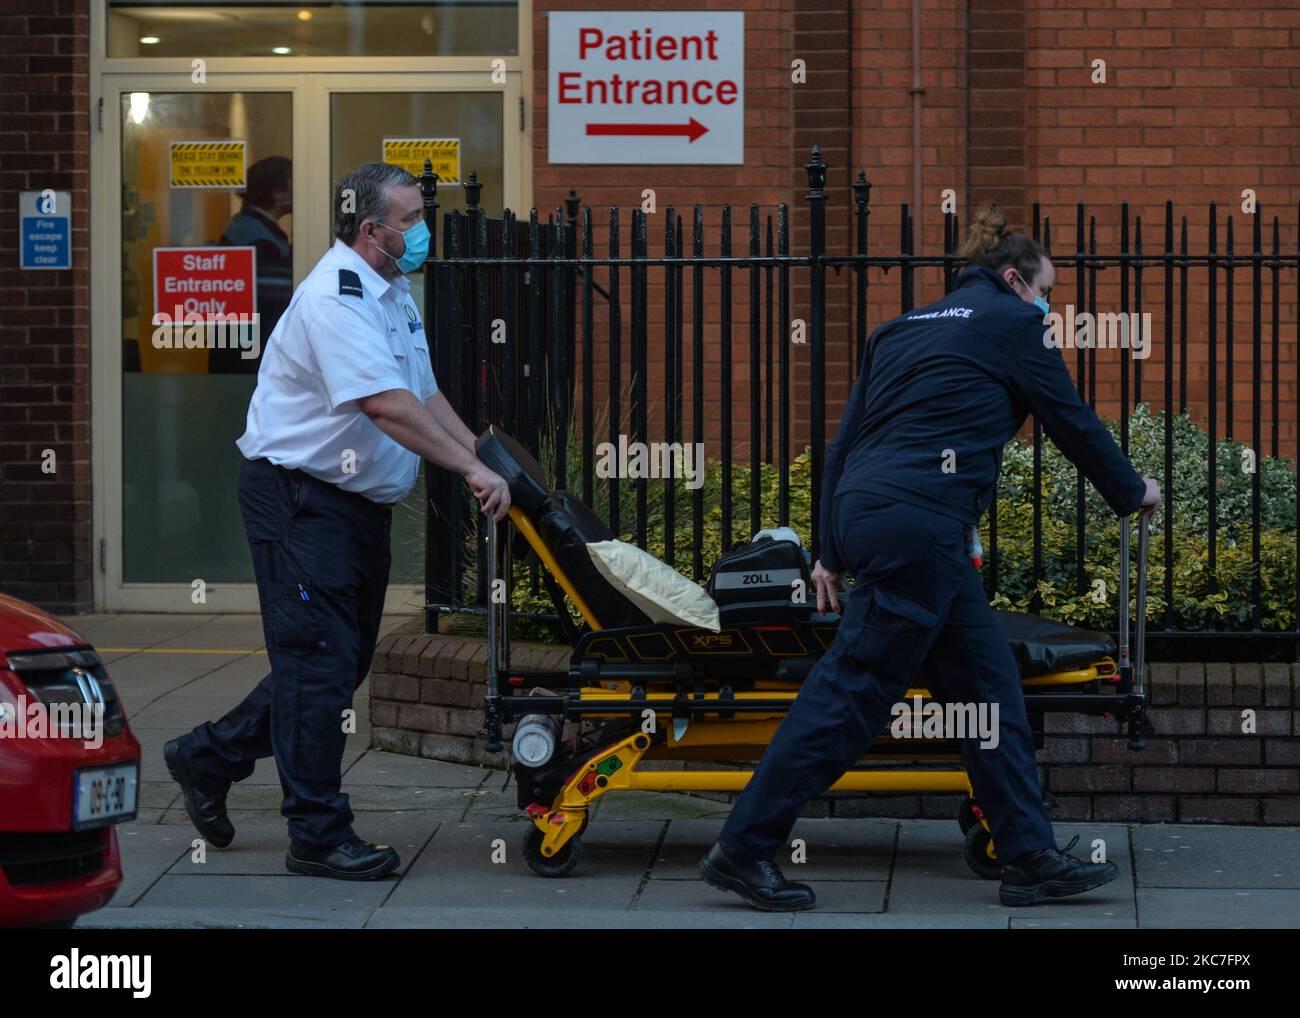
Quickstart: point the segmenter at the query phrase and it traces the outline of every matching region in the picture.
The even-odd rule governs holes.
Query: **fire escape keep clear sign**
[[[549,77],[548,134],[550,163],[641,164],[743,164],[744,158],[744,12],[706,11],[612,12],[555,11],[549,14]]]

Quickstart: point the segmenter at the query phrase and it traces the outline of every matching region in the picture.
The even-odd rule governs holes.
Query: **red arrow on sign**
[[[587,123],[586,134],[592,136],[684,136],[692,143],[709,130],[692,116],[687,124]]]

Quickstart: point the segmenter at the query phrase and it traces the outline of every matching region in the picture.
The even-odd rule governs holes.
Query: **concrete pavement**
[[[1099,837],[1122,872],[1119,881],[1078,898],[1027,909],[1006,909],[997,901],[997,883],[978,880],[964,865],[956,821],[805,818],[793,834],[808,845],[805,864],[782,864],[788,875],[813,885],[819,902],[816,912],[775,916],[758,913],[700,882],[693,868],[722,825],[727,804],[685,795],[622,793],[600,800],[584,839],[584,859],[570,877],[548,881],[526,869],[520,846],[527,827],[503,772],[370,751],[365,686],[356,700],[357,733],[348,737],[344,780],[362,837],[395,845],[404,863],[395,878],[373,883],[349,883],[290,875],[283,867],[287,843],[274,762],[262,760],[252,778],[232,789],[228,802],[237,835],[230,849],[199,852],[177,788],[166,773],[160,750],[168,739],[231,708],[266,673],[267,661],[256,616],[93,615],[66,618],[100,649],[143,748],[139,817],[120,828],[126,878],[112,905],[79,921],[81,927],[476,927],[491,928],[762,927],[971,928],[1300,927],[1300,829],[1074,823],[1056,825],[1061,845],[1078,833],[1080,855]]]

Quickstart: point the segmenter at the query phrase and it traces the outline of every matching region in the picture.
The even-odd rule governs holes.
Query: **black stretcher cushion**
[[[1109,635],[1078,628],[1033,614],[999,611],[997,616],[1009,641],[1022,677],[1026,678],[1049,673],[1083,668],[1115,653],[1115,643]]]
[[[618,538],[584,503],[562,490],[550,491],[540,464],[522,445],[500,429],[490,426],[476,441],[476,455],[491,469],[508,482],[512,501],[530,520],[567,579],[603,628],[650,625],[651,621],[642,611],[606,580],[593,563],[586,545]]]
[[[558,490],[549,494],[537,512],[530,515],[540,536],[572,585],[602,628],[651,625],[651,620],[607,580],[594,565],[587,547],[588,543],[618,539],[614,533],[584,504],[565,491]]]

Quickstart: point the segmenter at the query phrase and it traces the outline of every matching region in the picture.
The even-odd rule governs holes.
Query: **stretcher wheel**
[[[968,797],[960,805],[957,820],[961,831],[964,835],[968,833],[971,828],[979,824],[979,820],[974,811],[975,799]]]
[[[566,876],[574,870],[581,859],[582,851],[581,832],[570,839],[556,855],[549,857],[543,856],[541,850],[544,834],[534,826],[530,825],[530,829],[526,833],[523,846],[525,862],[533,872],[543,877],[554,878]]]
[[[991,834],[981,824],[977,823],[966,832],[964,847],[964,858],[971,870],[984,880],[1000,879],[1002,873],[1001,866],[995,855],[990,857],[992,842]]]

